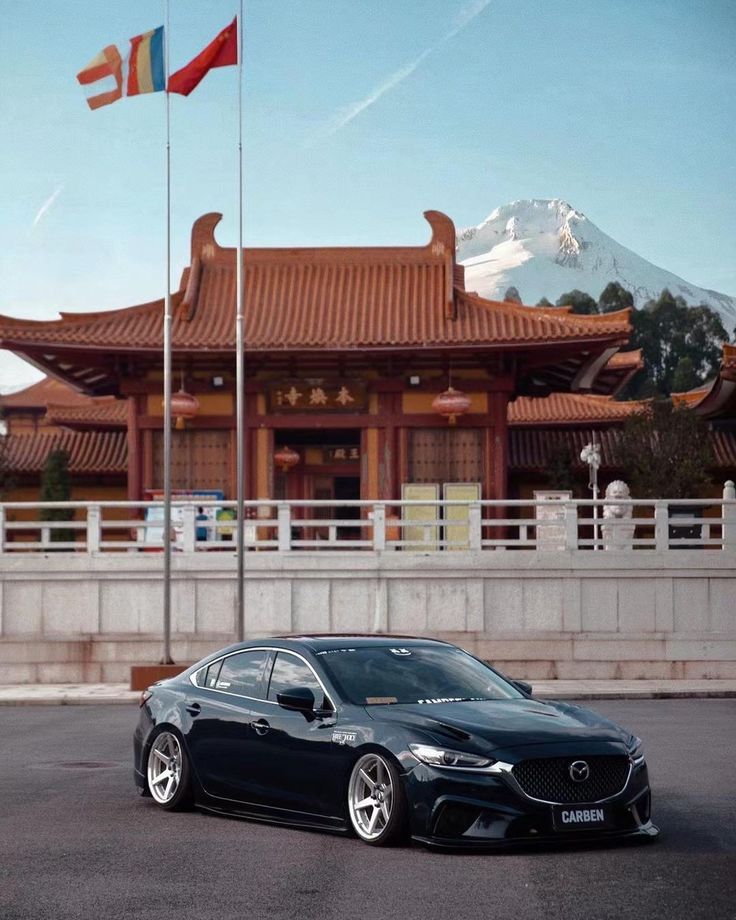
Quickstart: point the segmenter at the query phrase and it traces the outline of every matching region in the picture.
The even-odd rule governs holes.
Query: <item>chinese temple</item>
[[[455,260],[455,227],[447,215],[428,211],[431,238],[425,246],[405,247],[245,249],[246,498],[398,500],[412,484],[433,484],[441,491],[451,484],[476,484],[481,498],[526,497],[543,484],[550,445],[565,442],[575,458],[596,431],[607,463],[606,436],[641,404],[616,402],[612,397],[642,365],[639,352],[621,352],[630,332],[629,311],[590,316],[572,314],[568,308],[543,308],[487,300],[465,289],[463,268]],[[76,498],[144,498],[162,487],[162,300],[112,311],[62,314],[57,321],[32,321],[0,316],[0,344],[47,373],[39,384],[0,399],[9,434],[7,462],[17,478],[17,489],[5,498],[37,498],[38,475],[50,450],[59,446],[68,452]],[[191,239],[191,260],[172,299],[174,368],[172,482],[175,490],[219,490],[227,498],[235,497],[235,348],[236,250],[220,246],[215,237],[219,214],[208,214],[195,221]],[[722,376],[721,390],[687,398],[713,412],[733,398],[731,379]]]

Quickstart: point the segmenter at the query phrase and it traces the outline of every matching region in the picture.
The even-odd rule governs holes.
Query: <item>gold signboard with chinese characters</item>
[[[330,464],[345,462],[356,462],[360,461],[360,449],[356,446],[337,446],[333,447],[325,447],[322,452],[323,456],[323,463]]]
[[[356,380],[312,378],[308,379],[293,379],[278,381],[268,381],[266,390],[268,413],[298,413],[303,414],[320,413],[361,412],[367,408],[367,392],[365,382]]]

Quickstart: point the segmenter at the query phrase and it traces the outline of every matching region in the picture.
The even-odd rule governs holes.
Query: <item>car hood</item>
[[[632,738],[631,734],[598,714],[582,707],[563,702],[546,702],[529,699],[454,702],[423,704],[397,704],[368,706],[366,711],[371,719],[386,722],[399,722],[406,728],[429,732],[449,747],[453,739],[456,743],[476,741],[485,749],[497,749],[531,745],[573,741],[626,743]]]

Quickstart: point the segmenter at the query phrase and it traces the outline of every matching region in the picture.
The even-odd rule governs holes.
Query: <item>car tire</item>
[[[372,846],[391,846],[406,842],[408,826],[408,808],[403,781],[396,765],[388,755],[376,752],[363,754],[354,764],[348,785],[347,802],[350,823],[357,836],[364,842]]]
[[[149,748],[146,766],[146,788],[154,802],[161,808],[168,811],[176,811],[187,810],[193,804],[192,775],[191,768],[183,741],[177,732],[170,728],[162,728],[154,737]]]

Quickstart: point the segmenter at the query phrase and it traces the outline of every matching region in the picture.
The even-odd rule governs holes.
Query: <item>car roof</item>
[[[309,634],[287,637],[315,650],[321,650],[331,648],[374,647],[378,646],[391,647],[399,643],[403,646],[442,645],[447,645],[447,643],[430,638],[396,634],[373,633],[369,634],[351,633],[344,634]]]
[[[221,649],[218,654],[229,653],[250,648],[266,646],[277,648],[314,651],[329,649],[384,646],[391,647],[399,643],[403,646],[448,646],[448,643],[436,639],[394,634],[377,633],[373,634],[348,633],[344,634],[314,634],[286,635],[250,640],[230,646],[226,649]]]

